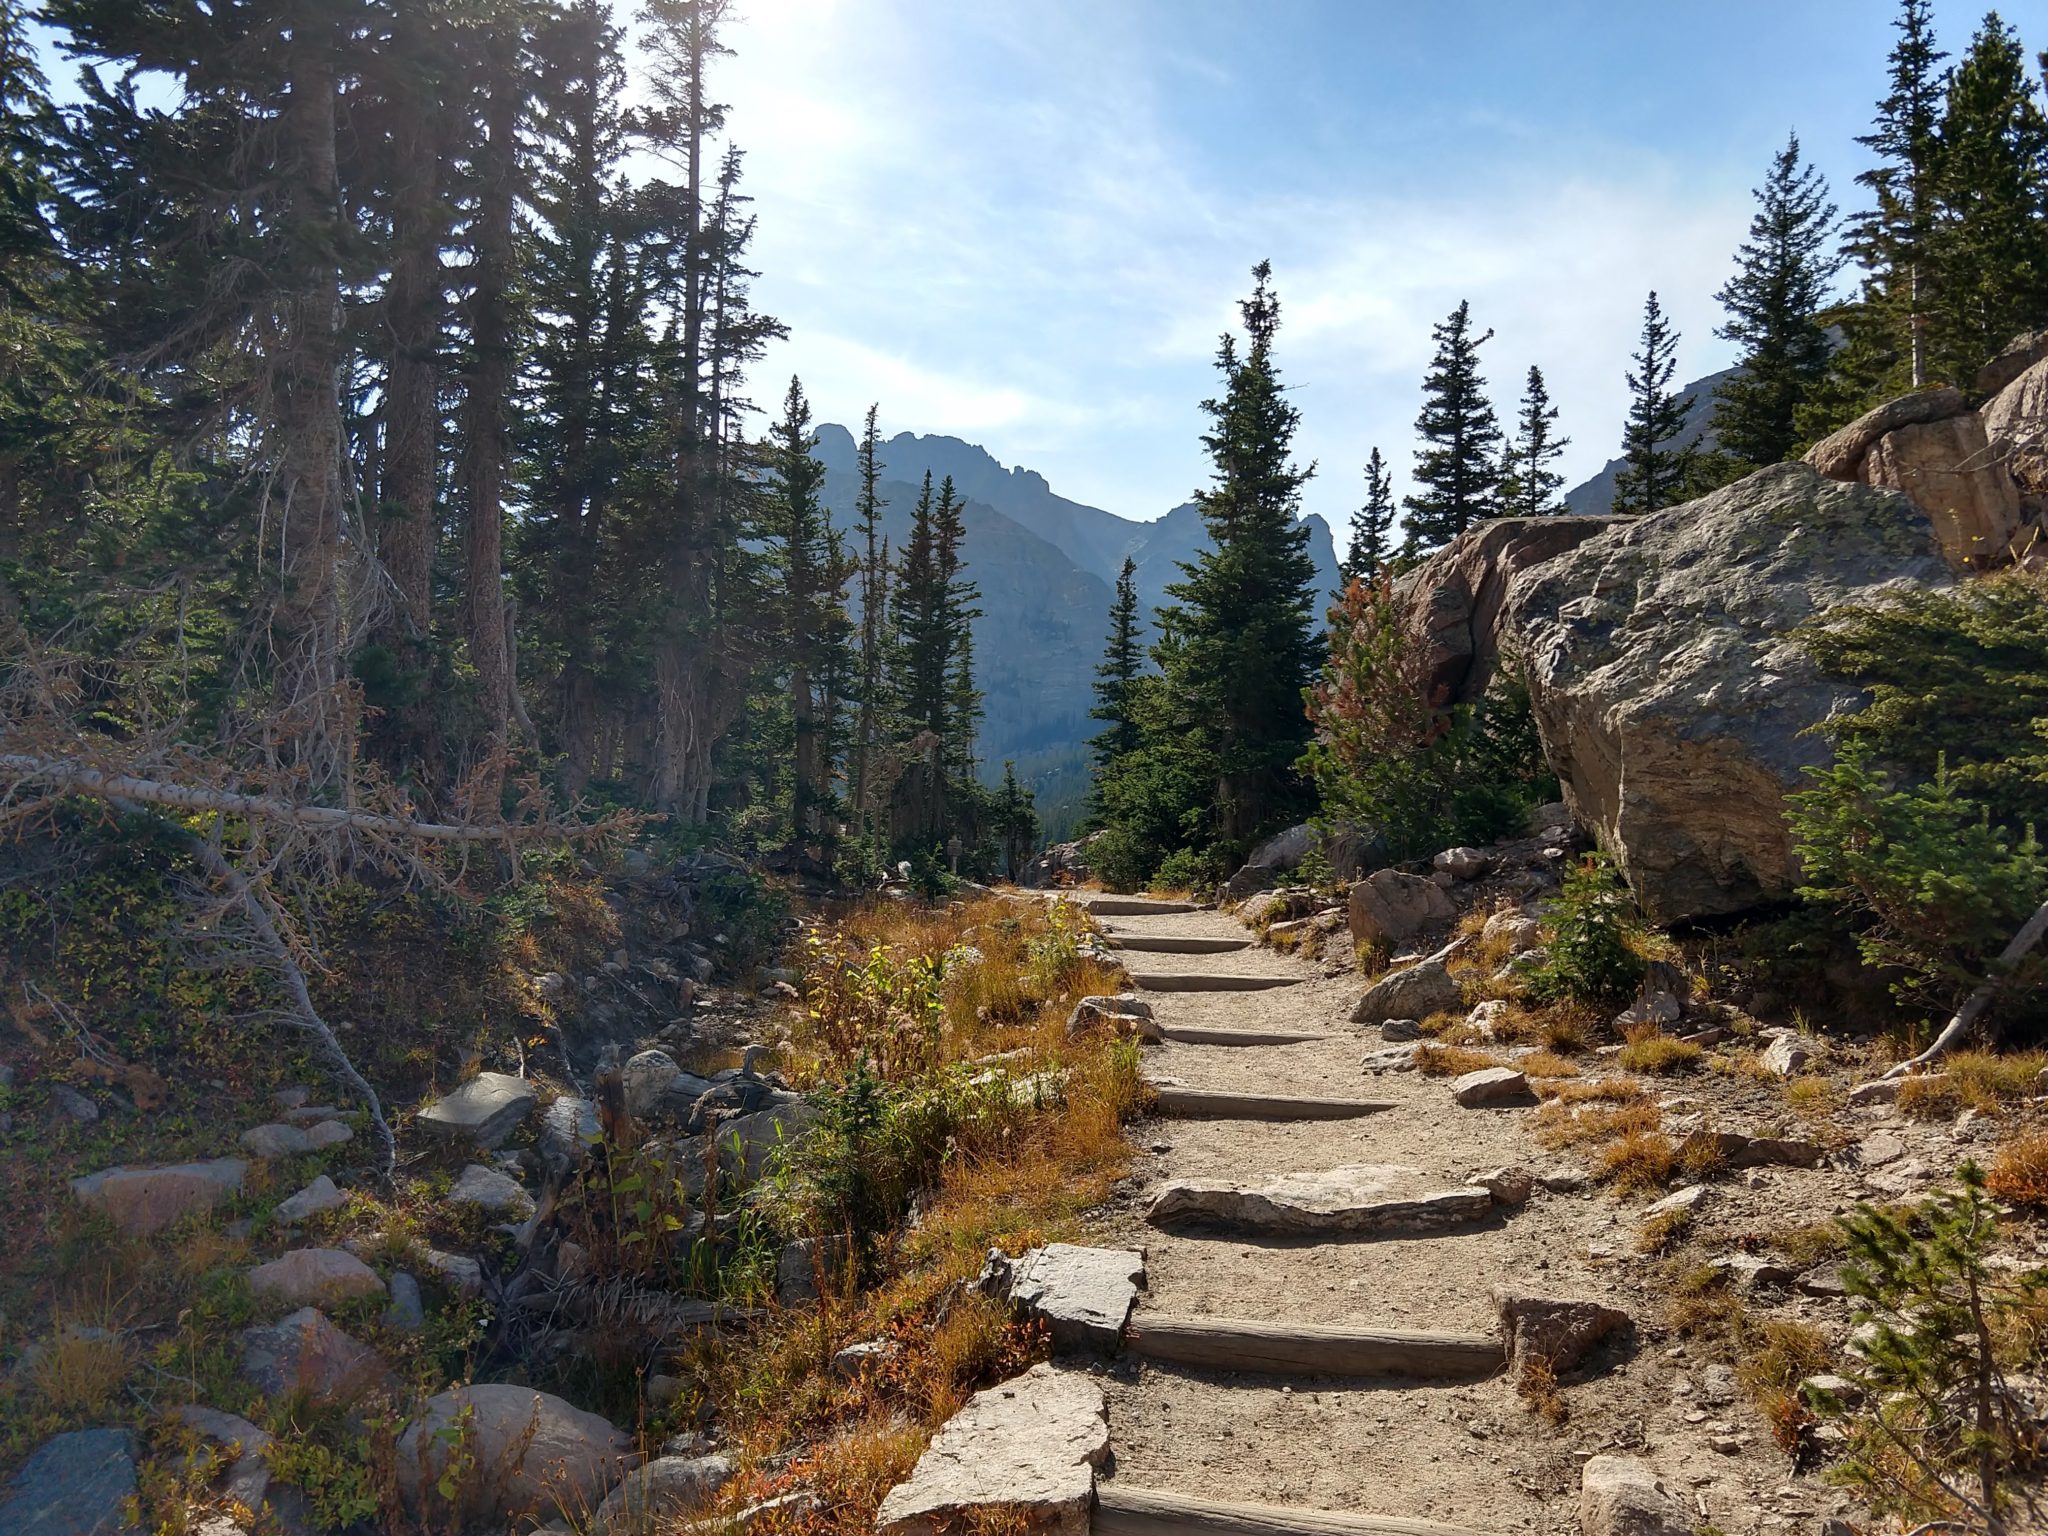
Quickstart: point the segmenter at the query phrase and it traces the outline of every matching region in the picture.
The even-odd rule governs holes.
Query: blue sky
[[[755,398],[772,402],[790,371],[801,373],[822,418],[850,421],[876,399],[885,431],[951,432],[1044,473],[1059,492],[1133,518],[1160,516],[1204,481],[1198,402],[1212,391],[1214,345],[1259,258],[1271,258],[1284,308],[1279,360],[1303,414],[1301,456],[1321,463],[1305,504],[1340,525],[1356,501],[1366,451],[1378,443],[1405,483],[1431,325],[1465,297],[1497,335],[1482,354],[1504,419],[1532,362],[1544,367],[1573,443],[1563,466],[1578,479],[1615,453],[1626,399],[1622,377],[1647,288],[1656,287],[1682,330],[1682,378],[1732,362],[1711,295],[1725,278],[1769,157],[1794,128],[1847,209],[1891,37],[1889,0],[1624,0],[1539,5],[1493,0],[745,0],[717,83],[759,212],[757,301],[793,328],[756,376]],[[1984,14],[1977,5],[1936,5],[1941,43],[1956,54]],[[2048,44],[2048,6],[2032,0],[2005,9],[2033,49]]]

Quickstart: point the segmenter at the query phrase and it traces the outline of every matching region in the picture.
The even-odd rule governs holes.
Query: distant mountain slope
[[[1719,446],[1711,425],[1717,389],[1740,372],[1740,368],[1730,368],[1685,385],[1681,392],[1691,397],[1680,442],[1710,451]],[[1565,494],[1566,510],[1574,514],[1603,514],[1611,511],[1618,474],[1625,466],[1625,460],[1616,457],[1590,479]]]
[[[902,548],[922,475],[951,476],[966,502],[968,573],[980,586],[983,617],[975,627],[977,677],[985,696],[986,719],[979,747],[985,778],[994,782],[1011,759],[1036,792],[1049,837],[1064,835],[1077,822],[1088,785],[1086,742],[1098,727],[1089,718],[1095,669],[1104,644],[1114,581],[1127,554],[1134,559],[1141,604],[1154,609],[1206,541],[1198,510],[1189,502],[1148,523],[1132,520],[1056,495],[1042,476],[1024,468],[1006,468],[984,449],[956,438],[902,433],[880,445],[884,523],[893,548]],[[837,524],[850,528],[856,485],[856,439],[843,425],[820,426],[814,454],[827,468],[825,501]],[[1320,594],[1334,591],[1338,571],[1331,530],[1321,517],[1306,517]]]

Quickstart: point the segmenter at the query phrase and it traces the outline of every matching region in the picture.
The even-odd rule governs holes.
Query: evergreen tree
[[[1714,427],[1720,448],[1757,467],[1791,458],[1800,443],[1799,414],[1827,376],[1831,348],[1820,314],[1843,258],[1828,251],[1836,212],[1819,171],[1803,162],[1795,133],[1774,159],[1766,182],[1754,192],[1758,205],[1747,240],[1737,253],[1737,271],[1715,295],[1729,315],[1715,335],[1742,345],[1742,373],[1721,386],[1715,406]]]
[[[1522,517],[1551,515],[1564,510],[1557,496],[1565,478],[1551,466],[1569,444],[1571,439],[1553,436],[1560,413],[1550,400],[1541,368],[1530,366],[1517,418],[1516,433],[1506,448],[1499,498],[1500,515]]]
[[[1040,833],[1040,823],[1033,793],[1018,782],[1014,762],[1006,761],[1003,781],[995,800],[992,818],[995,830],[1001,841],[1001,867],[1006,879],[1014,882],[1035,851]]]
[[[1415,425],[1424,445],[1418,450],[1414,477],[1420,489],[1405,499],[1408,551],[1423,552],[1448,542],[1495,511],[1494,496],[1499,484],[1501,434],[1479,370],[1478,350],[1494,333],[1473,336],[1468,302],[1461,302],[1446,320],[1432,329],[1437,352],[1424,384],[1425,403]]]
[[[879,495],[877,405],[869,405],[857,457],[858,486],[855,502],[855,532],[859,541],[861,622],[857,690],[858,710],[851,775],[853,804],[856,815],[864,818],[873,812],[871,785],[878,768],[877,756],[886,728],[886,619],[889,596],[889,572],[886,541],[881,533],[880,514],[886,503]]]
[[[1272,352],[1281,316],[1268,262],[1254,268],[1255,293],[1240,305],[1247,340],[1242,352],[1234,334],[1222,337],[1216,361],[1224,392],[1203,403],[1211,424],[1202,440],[1214,463],[1212,484],[1195,495],[1209,543],[1193,562],[1182,562],[1183,580],[1169,586],[1159,658],[1175,717],[1168,726],[1179,752],[1193,754],[1211,796],[1205,845],[1233,858],[1304,808],[1306,788],[1295,767],[1310,737],[1301,694],[1317,667],[1313,564],[1307,552],[1308,528],[1298,520],[1301,487],[1311,473],[1290,458],[1299,412],[1286,398]]]
[[[1371,449],[1365,470],[1366,498],[1362,506],[1351,514],[1349,525],[1349,546],[1339,568],[1344,585],[1354,581],[1372,581],[1393,555],[1392,538],[1395,510],[1390,478],[1380,450],[1376,446]]]
[[[1094,773],[1098,782],[1114,771],[1121,760],[1137,750],[1141,742],[1136,693],[1143,672],[1142,629],[1133,558],[1126,556],[1116,583],[1104,660],[1096,667],[1095,702],[1090,718],[1104,723],[1105,729],[1091,740]]]
[[[944,600],[937,564],[932,475],[927,469],[912,515],[911,526],[891,593],[889,660],[893,675],[892,696],[902,714],[900,725],[906,736],[924,732],[941,739],[946,727],[946,668],[950,653],[943,612]]]
[[[934,553],[941,614],[940,643],[944,652],[944,709],[941,733],[946,743],[945,763],[951,783],[964,789],[972,787],[976,765],[975,744],[983,714],[982,697],[974,682],[972,624],[980,615],[978,586],[965,575],[963,503],[949,474],[943,480],[933,514]]]
[[[1927,245],[1938,280],[1930,302],[1934,376],[1969,389],[1979,369],[2019,332],[2048,320],[2048,127],[2017,35],[1994,13],[1989,14],[1950,77],[1938,139],[1934,184],[1938,213]]]
[[[1624,430],[1623,455],[1627,465],[1618,475],[1612,509],[1620,513],[1652,513],[1672,503],[1686,479],[1692,449],[1678,445],[1691,401],[1670,388],[1676,372],[1677,333],[1671,329],[1653,290],[1646,301],[1639,351],[1632,355],[1636,367],[1625,376],[1633,400]]]

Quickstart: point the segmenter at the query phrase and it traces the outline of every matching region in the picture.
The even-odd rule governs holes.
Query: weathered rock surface
[[[272,1213],[278,1222],[289,1225],[303,1222],[313,1216],[340,1208],[346,1204],[347,1198],[327,1174],[319,1175],[300,1191],[278,1203]]]
[[[2048,356],[2041,357],[2004,386],[1984,406],[1980,413],[1992,457],[2003,464],[2023,494],[2041,496],[2048,493]],[[2048,339],[2048,331],[2035,334]]]
[[[1495,913],[1488,918],[1482,932],[1482,940],[1487,943],[1503,942],[1511,954],[1520,954],[1541,944],[1541,923],[1535,918],[1518,912],[1504,911]]]
[[[1390,1018],[1423,1020],[1434,1014],[1462,1008],[1462,993],[1443,961],[1431,958],[1390,974],[1368,987],[1351,1014],[1352,1023],[1381,1025]]]
[[[271,1160],[308,1153],[352,1140],[352,1133],[347,1125],[337,1120],[324,1120],[305,1127],[284,1123],[269,1123],[253,1127],[242,1133],[241,1142],[251,1155],[261,1160]]]
[[[471,1501],[501,1520],[514,1520],[542,1508],[585,1509],[597,1507],[624,1472],[632,1440],[598,1415],[584,1412],[553,1395],[511,1384],[479,1383],[435,1395],[399,1438],[397,1475],[400,1492],[410,1509],[419,1512],[439,1503],[435,1485],[458,1453],[471,1461]],[[457,1433],[466,1410],[467,1430]]]
[[[526,1080],[503,1073],[484,1072],[460,1085],[456,1090],[419,1112],[417,1123],[424,1131],[449,1141],[462,1141],[487,1152],[498,1148],[530,1114],[537,1100],[537,1090]]]
[[[663,1455],[630,1472],[605,1498],[593,1523],[596,1536],[653,1536],[656,1531],[669,1529],[675,1520],[702,1512],[735,1473],[732,1464],[724,1455],[686,1456]]]
[[[1500,616],[1511,582],[1518,573],[1566,551],[1612,525],[1612,517],[1554,517],[1488,520],[1462,535],[1400,581],[1398,590],[1408,626],[1423,647],[1423,676],[1428,698],[1439,709],[1474,702],[1483,694],[1496,668],[1500,645]]]
[[[1349,922],[1353,940],[1361,950],[1396,951],[1423,932],[1447,926],[1456,919],[1456,909],[1440,887],[1428,879],[1394,870],[1381,870],[1352,885],[1349,895]]]
[[[1435,1230],[1482,1220],[1492,1213],[1496,1201],[1488,1187],[1434,1187],[1417,1168],[1396,1164],[1348,1165],[1318,1172],[1280,1175],[1259,1184],[1183,1178],[1166,1183],[1145,1215],[1154,1226],[1220,1229],[1268,1235],[1350,1235]]]
[[[248,1271],[248,1281],[253,1294],[303,1306],[386,1293],[383,1280],[360,1259],[341,1249],[300,1248]]]
[[[1452,1080],[1450,1087],[1454,1101],[1462,1107],[1474,1108],[1524,1104],[1534,1101],[1526,1075],[1518,1070],[1506,1067],[1484,1068],[1460,1075]]]
[[[504,1172],[475,1164],[465,1166],[446,1197],[449,1204],[475,1207],[495,1215],[520,1221],[532,1214],[535,1207],[533,1198],[517,1180]]]
[[[184,1424],[203,1440],[221,1448],[230,1462],[221,1484],[221,1493],[253,1512],[261,1511],[271,1492],[271,1476],[266,1458],[274,1438],[266,1431],[246,1419],[198,1404],[185,1404],[169,1409],[169,1416]],[[300,1514],[301,1499],[297,1490],[279,1489],[279,1513]]]
[[[718,1135],[729,1172],[748,1184],[758,1181],[778,1151],[807,1135],[819,1116],[816,1107],[794,1093],[774,1093],[768,1107],[737,1117],[720,1127]]]
[[[1117,1035],[1126,1035],[1136,1032],[1140,1023],[1154,1017],[1151,1005],[1131,993],[1113,995],[1094,995],[1081,998],[1075,1005],[1067,1021],[1066,1029],[1069,1038],[1076,1038],[1098,1028]]]
[[[393,1379],[389,1366],[377,1352],[341,1331],[316,1309],[308,1306],[270,1326],[247,1329],[242,1334],[241,1376],[272,1397],[303,1389],[318,1400],[350,1400],[388,1387]]]
[[[1758,1055],[1758,1063],[1766,1071],[1777,1077],[1791,1077],[1812,1063],[1816,1056],[1812,1047],[1792,1034],[1781,1034],[1774,1038],[1768,1047]]]
[[[1788,1138],[1752,1137],[1743,1133],[1702,1129],[1691,1132],[1680,1145],[1680,1155],[1693,1166],[1714,1166],[1735,1170],[1771,1165],[1811,1168],[1817,1166],[1825,1151],[1816,1143]]]
[[[1491,1293],[1499,1313],[1501,1332],[1512,1367],[1517,1373],[1539,1362],[1560,1373],[1577,1366],[1602,1339],[1631,1322],[1625,1312],[1588,1299],[1551,1297],[1502,1287]]]
[[[1865,457],[1860,478],[1875,486],[1903,491],[1929,516],[1947,557],[1957,565],[1984,566],[2002,561],[2021,521],[2020,491],[2006,464],[1991,452],[1984,422],[1973,412],[1946,419],[1903,427],[1880,438]]]
[[[666,1090],[681,1075],[681,1069],[669,1054],[657,1048],[639,1052],[627,1060],[619,1070],[628,1110],[635,1118],[646,1119],[652,1115]]]
[[[1973,382],[1976,394],[1981,398],[1994,397],[2037,364],[2048,359],[2048,329],[2039,329],[2021,333],[2015,337],[1989,362],[1981,369]]]
[[[1650,918],[1661,923],[1739,911],[1790,893],[1798,879],[1782,802],[1829,753],[1809,728],[1832,713],[1861,704],[1861,693],[1823,678],[1787,631],[1840,603],[1871,600],[1898,584],[1938,587],[1954,580],[1926,515],[1898,493],[1825,480],[1802,464],[1769,467],[1700,500],[1624,523],[1525,573],[1510,590],[1505,623],[1525,663],[1538,728],[1576,818],[1610,850]]]
[[[877,1536],[936,1536],[963,1523],[999,1518],[1006,1529],[1063,1536],[1085,1536],[1089,1529],[1095,1470],[1107,1457],[1110,1443],[1106,1407],[1101,1388],[1088,1378],[1041,1364],[1023,1375],[978,1393],[935,1436],[910,1477],[887,1495],[877,1515]]]
[[[1847,482],[1865,478],[1862,472],[1866,454],[1885,436],[1902,428],[1947,420],[1963,415],[1969,407],[1960,390],[1949,387],[1914,392],[1879,405],[1812,447],[1804,456],[1804,462],[1829,479]]]
[[[126,1430],[105,1428],[74,1431],[52,1437],[28,1456],[0,1496],[0,1530],[11,1536],[110,1536],[137,1528],[126,1516],[125,1502],[137,1493],[135,1438]]]
[[[1102,1249],[1059,1243],[1032,1250],[1013,1260],[993,1249],[978,1283],[983,1292],[1005,1298],[1023,1314],[1046,1325],[1055,1349],[1109,1355],[1120,1347],[1125,1326],[1145,1278],[1144,1256],[1133,1250]]]
[[[1640,1458],[1605,1454],[1591,1457],[1583,1468],[1579,1515],[1582,1536],[1691,1536],[1698,1523],[1690,1510],[1666,1489],[1649,1464]]]
[[[70,1181],[73,1196],[84,1204],[105,1211],[120,1231],[133,1236],[149,1236],[196,1211],[210,1210],[242,1191],[248,1164],[239,1158],[146,1168],[114,1168]]]

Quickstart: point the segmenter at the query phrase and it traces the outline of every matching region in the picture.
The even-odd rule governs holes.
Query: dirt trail
[[[1159,1231],[1142,1216],[1163,1180],[1190,1176],[1245,1181],[1364,1163],[1410,1165],[1423,1188],[1451,1189],[1504,1164],[1547,1173],[1562,1167],[1532,1139],[1529,1109],[1468,1110],[1454,1105],[1443,1081],[1405,1072],[1368,1075],[1361,1060],[1380,1040],[1347,1020],[1358,991],[1356,977],[1326,978],[1314,963],[1256,947],[1226,954],[1126,954],[1132,973],[1292,976],[1300,984],[1261,992],[1142,992],[1161,1025],[1328,1032],[1326,1039],[1279,1046],[1148,1045],[1146,1075],[1189,1087],[1252,1093],[1393,1100],[1394,1110],[1334,1124],[1152,1119],[1131,1128],[1142,1155],[1139,1173],[1103,1217],[1104,1240],[1147,1251],[1149,1288],[1132,1321],[1141,1338],[1148,1316],[1203,1316],[1268,1322],[1492,1333],[1491,1286],[1506,1283],[1552,1295],[1599,1297],[1642,1317],[1651,1311],[1610,1257],[1630,1247],[1631,1215],[1601,1195],[1538,1193],[1527,1207],[1434,1235],[1315,1241]],[[1529,1410],[1503,1375],[1474,1385],[1417,1380],[1339,1380],[1211,1372],[1143,1360],[1120,1362],[1108,1383],[1114,1456],[1105,1495],[1118,1483],[1219,1501],[1293,1506],[1359,1516],[1422,1518],[1489,1532],[1575,1531],[1579,1466],[1588,1454],[1657,1442],[1657,1462],[1706,1523],[1731,1532],[1768,1531],[1805,1522],[1826,1495],[1708,1450],[1707,1435],[1732,1407],[1703,1414],[1653,1324],[1638,1329],[1632,1355],[1606,1374],[1569,1392],[1571,1420],[1560,1428]],[[1199,913],[1101,917],[1110,936],[1246,936],[1233,917]]]

